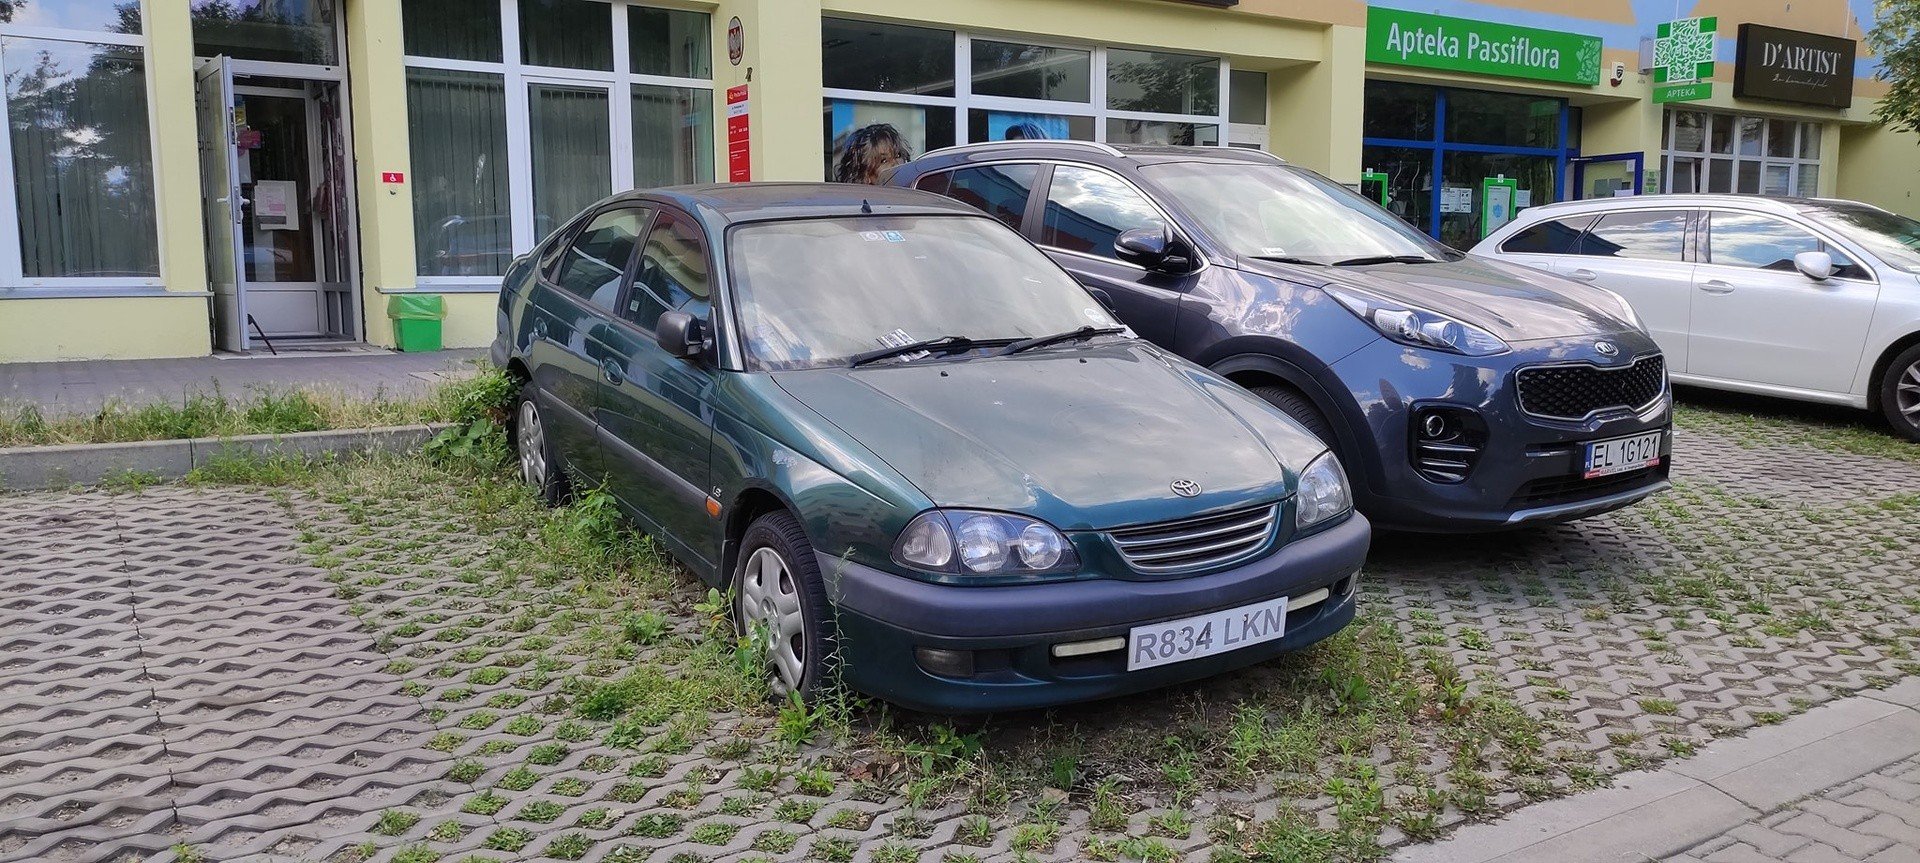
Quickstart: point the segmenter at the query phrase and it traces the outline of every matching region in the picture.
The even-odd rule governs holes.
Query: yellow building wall
[[[198,295],[68,299],[0,299],[0,363],[100,359],[148,359],[207,355],[210,351],[208,300]]]
[[[1840,197],[1858,200],[1900,213],[1920,220],[1920,137],[1893,132],[1880,127],[1853,127],[1843,131],[1839,152],[1840,172],[1835,193]]]

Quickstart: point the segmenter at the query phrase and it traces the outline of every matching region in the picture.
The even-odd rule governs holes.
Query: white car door
[[[1848,393],[1853,387],[1879,291],[1871,275],[1837,247],[1821,239],[1807,227],[1774,215],[1730,210],[1710,210],[1707,217],[1704,256],[1695,273],[1689,375],[1829,393]],[[1795,269],[1794,255],[1809,251],[1827,251],[1839,269],[1835,276],[1818,282]]]
[[[1690,371],[1689,331],[1692,314],[1689,295],[1693,292],[1694,266],[1684,260],[1691,212],[1683,209],[1649,209],[1606,212],[1584,233],[1576,253],[1555,269],[1563,276],[1615,291],[1627,300],[1665,354],[1668,370],[1677,374]]]

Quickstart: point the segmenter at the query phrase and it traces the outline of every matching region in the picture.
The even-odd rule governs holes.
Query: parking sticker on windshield
[[[883,239],[881,232],[873,231],[861,232],[862,239],[869,242],[877,242]]]
[[[902,232],[898,231],[886,231],[882,233],[888,242],[897,243],[905,242],[906,238]]]

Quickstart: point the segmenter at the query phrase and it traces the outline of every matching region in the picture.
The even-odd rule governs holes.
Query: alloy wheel
[[[743,623],[749,628],[749,635],[765,648],[767,664],[772,668],[776,693],[783,696],[799,689],[804,678],[806,657],[805,640],[806,624],[797,582],[783,557],[771,547],[762,547],[753,552],[742,568],[740,590],[740,606]]]
[[[1897,406],[1902,416],[1912,425],[1920,428],[1920,362],[1915,362],[1906,369],[1896,384],[1895,391]]]
[[[548,469],[543,425],[537,409],[531,398],[520,402],[517,419],[516,444],[520,473],[523,480],[536,490],[545,490],[547,481]]]

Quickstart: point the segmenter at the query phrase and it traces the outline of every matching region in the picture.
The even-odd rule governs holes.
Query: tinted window
[[[915,187],[922,190],[944,195],[948,193],[951,174],[944,172],[940,172],[923,176],[916,181]]]
[[[1720,265],[1786,271],[1795,271],[1794,256],[1801,252],[1818,251],[1823,247],[1819,239],[1801,228],[1775,218],[1760,215],[1723,212],[1709,214],[1709,231],[1708,238],[1709,262]],[[1834,260],[1838,265],[1841,260],[1837,255]]]
[[[638,234],[644,224],[644,210],[622,209],[603,213],[593,218],[578,234],[559,261],[553,281],[561,289],[612,312],[615,307],[623,275],[637,243]]]
[[[1667,261],[1681,261],[1688,213],[1681,211],[1642,211],[1608,214],[1603,216],[1586,235],[1580,247],[1581,255]]]
[[[1580,235],[1592,221],[1591,216],[1568,220],[1551,220],[1534,225],[1519,232],[1502,244],[1501,251],[1508,253],[1551,254],[1574,254]]]
[[[967,168],[952,172],[949,187],[944,191],[948,196],[974,206],[1015,229],[1020,229],[1028,199],[1038,171],[1037,165],[1018,164]]]
[[[1115,258],[1114,243],[1120,233],[1138,227],[1162,227],[1164,223],[1157,211],[1131,186],[1104,172],[1072,166],[1055,166],[1045,208],[1040,241],[1043,245]]]
[[[641,289],[630,292],[624,315],[628,320],[645,329],[652,329],[661,313],[667,309],[678,309],[695,300],[706,301],[709,290],[709,269],[699,226],[686,216],[662,210],[650,231],[636,270],[635,285]]]

